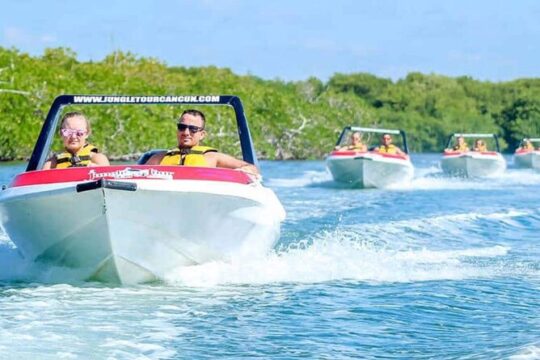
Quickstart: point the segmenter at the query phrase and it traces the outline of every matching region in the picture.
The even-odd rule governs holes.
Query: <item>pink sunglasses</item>
[[[60,130],[62,136],[65,137],[70,137],[75,135],[77,137],[81,137],[87,134],[87,131],[85,130],[73,129],[65,129],[65,128]]]

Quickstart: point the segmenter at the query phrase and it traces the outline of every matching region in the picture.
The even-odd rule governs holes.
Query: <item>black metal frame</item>
[[[60,95],[54,101],[43,124],[41,131],[27,166],[26,171],[31,171],[41,169],[46,161],[59,119],[62,108],[68,105],[144,105],[152,104],[175,105],[227,105],[232,107],[235,112],[243,160],[257,166],[258,162],[254,148],[243,106],[239,98],[233,95],[194,95],[178,96],[174,95],[162,96],[143,96],[121,95]]]

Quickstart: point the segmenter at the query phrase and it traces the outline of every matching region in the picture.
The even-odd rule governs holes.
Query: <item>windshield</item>
[[[178,145],[177,134],[177,123],[184,110],[195,110],[205,114],[204,135],[199,141],[201,146],[208,146],[222,151],[256,165],[257,160],[242,104],[238,97],[229,95],[193,96],[134,96],[122,95],[118,96],[88,95],[61,95],[55,99],[42,127],[27,167],[27,171],[41,169],[50,155],[66,148],[79,146],[81,142],[89,142],[112,160],[135,160],[144,153],[153,149],[172,149]],[[60,132],[64,115],[74,112],[78,114],[76,122],[86,119],[87,126],[78,122],[75,130],[70,121],[69,130],[70,134],[81,134],[81,136],[61,137]]]
[[[365,130],[359,131],[352,129],[346,129],[338,142],[337,147],[342,147],[345,151],[347,147],[352,149],[358,140],[363,144],[365,144],[368,150],[371,150],[383,144],[383,136],[390,136],[392,144],[402,149],[404,148],[403,140],[401,135],[397,134],[386,134],[378,132],[372,132]]]
[[[89,121],[91,128],[91,133],[87,141],[95,146],[112,160],[120,160],[124,161],[135,160],[145,152],[152,149],[170,149],[176,146],[176,135],[178,118],[183,111],[189,109],[196,109],[202,111],[205,115],[206,120],[205,129],[208,135],[204,140],[204,144],[219,149],[223,149],[235,157],[241,157],[242,153],[239,143],[234,110],[228,106],[166,105],[100,105],[96,106],[88,105],[82,106],[71,105],[63,107],[59,119],[63,118],[65,114],[75,112],[82,113]],[[59,121],[55,129],[49,156],[56,152],[61,151],[63,146],[61,137],[59,135],[61,121]]]
[[[474,134],[464,134],[463,136],[460,134],[454,134],[450,139],[448,146],[449,150],[461,150],[465,147],[472,151],[498,151],[498,145],[495,136],[484,136],[480,133],[478,136],[474,136]],[[462,138],[462,140],[459,139]]]

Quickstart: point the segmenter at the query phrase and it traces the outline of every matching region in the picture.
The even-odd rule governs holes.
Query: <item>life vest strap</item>
[[[57,158],[57,164],[59,164],[67,162],[71,162],[72,164],[76,164],[82,162],[80,161],[85,161],[90,160],[90,156],[88,155],[82,155],[84,156],[79,156],[65,157]]]
[[[211,148],[202,150],[195,150],[190,148],[187,148],[178,150],[177,149],[171,150],[166,153],[166,156],[183,155],[187,155],[191,154],[198,155],[202,155],[208,152],[217,152],[217,150]]]

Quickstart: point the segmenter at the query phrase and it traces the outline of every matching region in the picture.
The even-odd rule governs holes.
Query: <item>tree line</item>
[[[31,56],[16,49],[0,47],[0,160],[23,160],[29,157],[53,98],[61,94],[187,95],[192,94],[230,94],[239,96],[243,102],[258,156],[267,159],[321,159],[333,146],[342,128],[349,125],[403,129],[407,132],[410,150],[416,152],[434,152],[443,150],[449,134],[456,132],[495,133],[501,137],[503,151],[513,151],[524,136],[540,137],[540,79],[521,79],[505,82],[479,81],[467,76],[449,77],[435,74],[409,73],[405,78],[394,81],[366,73],[336,74],[325,82],[313,77],[300,81],[265,80],[251,75],[238,75],[226,68],[169,66],[156,58],[140,57],[128,52],[114,52],[100,61],[79,61],[72,50],[65,48],[46,49],[42,56]],[[117,106],[105,109],[83,109],[92,121],[92,141],[113,159],[135,157],[149,148],[169,148],[175,145],[174,122],[178,115],[178,108],[138,106],[121,108]],[[232,113],[223,110],[203,108],[208,117],[209,144],[225,152],[238,154],[238,142]],[[53,146],[60,146],[57,138]]]

